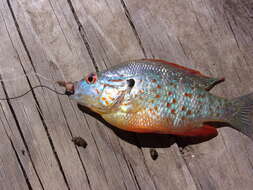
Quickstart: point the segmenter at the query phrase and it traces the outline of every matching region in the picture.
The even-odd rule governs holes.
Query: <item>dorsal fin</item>
[[[169,66],[182,70],[180,71],[185,71],[185,73],[190,74],[190,78],[191,78],[191,74],[195,81],[196,79],[198,83],[198,85],[197,86],[206,89],[204,90],[209,90],[213,88],[216,85],[226,80],[224,79],[226,78],[214,78],[207,76],[203,74],[199,71],[189,68],[173,63],[164,60],[158,59],[141,59],[141,61],[143,61],[152,63],[161,63],[171,65]],[[188,77],[189,79],[189,74]]]
[[[198,75],[204,77],[206,77],[211,78],[207,76],[206,76],[199,71],[189,68],[179,65],[178,64],[169,62],[164,60],[158,59],[141,59],[144,61],[154,62],[168,64],[173,67],[187,71],[189,74]]]

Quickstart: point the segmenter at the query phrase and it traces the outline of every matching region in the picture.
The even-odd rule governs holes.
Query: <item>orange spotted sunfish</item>
[[[206,76],[197,71],[176,64],[161,60],[149,59],[131,61],[118,65],[104,71],[89,74],[79,81],[75,82],[70,82],[62,84],[72,99],[76,100],[78,104],[82,105],[101,115],[110,124],[123,130],[141,133],[154,133],[171,134],[185,136],[200,136],[205,137],[218,135],[214,123],[220,122],[229,124],[233,128],[238,130],[253,139],[252,113],[253,109],[253,93],[236,98],[228,99],[211,94],[209,90],[218,83],[224,81],[224,78],[214,78]]]

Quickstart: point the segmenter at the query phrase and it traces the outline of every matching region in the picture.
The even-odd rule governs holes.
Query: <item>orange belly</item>
[[[173,125],[171,119],[167,118],[162,118],[158,116],[157,118],[151,118],[148,114],[142,113],[127,114],[125,113],[119,112],[115,112],[117,113],[105,114],[101,116],[108,122],[114,126],[119,128],[123,130],[140,133],[149,133],[170,134],[184,136],[191,136],[214,137],[217,135],[217,131],[214,127],[206,125],[203,125],[202,122],[193,122],[185,123],[184,125],[175,127]]]
[[[106,121],[114,126],[127,131],[142,133],[169,133],[173,130],[172,127],[172,123],[170,119],[165,119],[158,116],[157,118],[151,118],[148,114],[144,113],[140,113],[128,114],[120,112],[116,112],[118,113],[105,114],[101,116],[106,120]]]

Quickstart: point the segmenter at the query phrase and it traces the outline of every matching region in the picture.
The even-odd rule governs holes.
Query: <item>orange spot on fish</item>
[[[175,114],[175,109],[172,109],[171,112],[173,114]]]
[[[190,111],[189,109],[187,112],[187,115],[191,115],[192,113],[191,109]]]
[[[174,99],[172,101],[173,104],[177,103],[177,101],[178,100]]]
[[[157,88],[160,89],[162,87],[159,85],[157,85]]]
[[[154,114],[154,112],[152,108],[150,108],[149,111],[150,113]]]
[[[160,98],[160,95],[158,94],[154,97],[159,98]]]
[[[158,111],[158,107],[156,105],[154,108],[155,111]]]
[[[185,93],[184,95],[187,97],[192,98],[192,94],[190,93]]]
[[[170,90],[168,93],[168,96],[171,96],[173,94]]]
[[[167,107],[171,107],[171,104],[169,103],[167,103]]]
[[[109,105],[109,102],[107,100],[105,101],[106,105]]]
[[[156,79],[152,79],[152,82],[155,83],[158,81]]]
[[[184,105],[182,108],[182,111],[185,111],[186,109],[186,107]]]
[[[108,96],[108,99],[114,101],[116,99],[110,96]]]
[[[107,99],[104,97],[100,98],[104,101]]]

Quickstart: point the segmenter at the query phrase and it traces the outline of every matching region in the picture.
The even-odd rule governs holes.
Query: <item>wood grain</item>
[[[128,60],[146,57],[165,59],[200,71],[208,75],[226,78],[226,82],[214,89],[213,93],[230,98],[242,95],[253,91],[252,85],[253,35],[253,0],[223,0],[219,1],[203,0],[134,0],[102,0],[98,1],[66,0],[2,0],[0,4],[0,74],[3,79],[0,90],[0,98],[19,95],[37,85],[42,84],[61,91],[52,81],[59,80],[73,81],[78,80],[91,71],[99,71]],[[61,96],[45,89],[37,89],[18,99],[0,102],[0,135],[1,139],[0,154],[0,189],[174,189],[252,189],[253,183],[253,142],[239,132],[229,128],[219,129],[219,135],[212,140],[193,145],[186,144],[179,138],[167,135],[145,135],[123,132],[107,124],[94,115],[79,107],[65,96]],[[87,148],[77,147],[70,140],[78,135],[88,142]],[[149,151],[149,147],[155,147],[159,155],[157,160],[151,159]],[[46,78],[35,76],[34,71]]]

